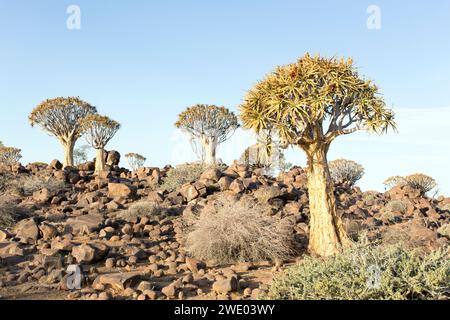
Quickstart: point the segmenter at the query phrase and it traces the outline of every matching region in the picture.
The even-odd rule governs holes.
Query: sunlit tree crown
[[[113,120],[108,117],[97,114],[89,115],[81,121],[82,128],[86,135],[86,140],[91,144],[93,148],[97,149],[101,149],[105,147],[109,141],[113,138],[116,132],[120,129],[121,125],[117,122]]]
[[[259,82],[249,91],[240,108],[244,127],[252,129],[258,132],[262,130],[274,130],[284,144],[305,145],[321,139],[330,142],[339,135],[351,133],[357,130],[368,130],[380,133],[385,131],[390,127],[395,128],[394,113],[387,108],[377,86],[359,76],[358,72],[351,59],[324,58],[319,56],[313,57],[307,54],[295,63],[279,67]]]

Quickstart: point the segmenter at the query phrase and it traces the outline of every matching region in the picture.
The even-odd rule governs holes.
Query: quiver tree
[[[86,141],[97,151],[96,157],[95,168],[95,174],[97,175],[101,172],[105,170],[106,165],[105,152],[105,148],[108,142],[113,138],[116,133],[120,128],[120,124],[117,122],[105,116],[102,116],[97,114],[93,114],[88,116],[82,120],[81,124],[82,124],[83,131],[85,134]]]
[[[64,166],[73,166],[73,154],[75,143],[82,133],[80,125],[80,121],[88,115],[93,114],[97,112],[96,108],[88,103],[81,100],[77,97],[61,97],[44,101],[33,110],[29,116],[29,120],[32,126],[38,125],[44,130],[58,138],[64,147]]]
[[[360,77],[351,59],[346,60],[328,59],[317,56],[313,57],[307,54],[295,63],[279,67],[249,91],[241,107],[241,116],[244,127],[253,129],[257,131],[270,130],[276,133],[284,146],[292,145],[300,147],[306,153],[307,159],[308,186],[311,218],[310,227],[309,250],[312,255],[329,256],[338,253],[342,245],[349,243],[341,218],[337,214],[333,186],[327,161],[327,154],[331,144],[338,136],[350,134],[358,130],[365,130],[381,133],[387,131],[390,127],[395,128],[394,115],[392,111],[386,108],[384,101],[380,95],[376,86]]]
[[[142,167],[147,159],[143,156],[137,153],[129,153],[124,156],[127,158],[128,163],[133,171],[135,171],[139,168]]]
[[[19,162],[22,157],[21,153],[21,149],[19,149],[11,147],[7,147],[1,146],[0,149],[0,164],[8,166],[11,166]]]
[[[213,105],[196,105],[189,108],[179,115],[178,121],[175,123],[176,127],[188,133],[191,137],[191,141],[195,152],[195,147],[200,143],[200,153],[203,164],[212,165],[216,163],[216,154],[218,145],[228,140],[239,126],[237,118],[234,113],[224,107],[220,107]]]

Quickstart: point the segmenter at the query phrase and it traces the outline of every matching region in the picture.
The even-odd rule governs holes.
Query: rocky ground
[[[172,192],[162,192],[160,186],[169,168],[142,168],[134,173],[119,167],[119,154],[111,151],[108,155],[108,171],[97,177],[93,176],[94,164],[90,162],[63,170],[60,162],[54,161],[50,164],[34,164],[12,168],[12,177],[18,181],[23,177],[32,176],[50,178],[64,182],[66,187],[56,191],[43,188],[28,196],[19,190],[14,196],[16,205],[30,214],[11,228],[0,229],[0,296],[4,299],[133,299],[144,300],[167,299],[255,299],[266,290],[273,276],[301,258],[307,246],[309,214],[305,172],[300,168],[296,168],[275,178],[264,176],[262,170],[251,170],[244,165],[235,164],[222,170],[208,169],[197,181],[183,186]],[[268,202],[272,208],[274,217],[291,217],[295,227],[297,258],[290,261],[264,261],[231,265],[219,265],[210,261],[201,261],[188,257],[183,248],[183,235],[186,221],[208,205],[218,193],[248,194]],[[450,243],[450,198],[440,197],[436,199],[422,197],[418,191],[405,187],[398,187],[384,193],[362,192],[357,188],[336,186],[339,212],[344,219],[347,230],[355,238],[366,229],[369,239],[392,243],[403,241],[409,245],[433,249]],[[165,214],[139,217],[128,214],[130,206],[144,200],[165,208]],[[82,290],[69,290],[74,278],[68,270],[69,266],[78,266],[82,272]],[[394,205],[398,199],[403,205]]]

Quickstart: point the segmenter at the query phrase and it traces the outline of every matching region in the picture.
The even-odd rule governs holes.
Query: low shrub
[[[346,184],[352,186],[364,176],[364,170],[363,166],[353,161],[344,159],[339,159],[330,162],[329,167],[332,180],[336,184]]]
[[[35,192],[41,190],[45,188],[52,192],[58,192],[62,190],[66,187],[66,184],[62,181],[50,177],[30,176],[23,176],[12,184],[16,187],[22,188],[23,191],[26,196],[32,195]]]
[[[186,249],[189,254],[196,258],[203,260],[211,260],[221,263],[230,263],[248,261],[258,261],[270,259],[286,259],[292,254],[293,232],[293,221],[281,220],[270,216],[268,206],[257,202],[256,199],[245,196],[235,201],[224,195],[216,199],[218,204],[214,213],[200,214],[200,218],[195,221],[186,239]]]
[[[404,214],[407,212],[408,206],[404,201],[398,200],[394,200],[389,202],[388,202],[385,207],[385,212],[395,212],[399,213]]]
[[[0,197],[0,228],[7,228],[11,227],[16,224],[16,222],[28,216],[28,212],[23,208],[19,207],[17,204],[17,199],[13,196],[6,195],[2,194]]]
[[[153,217],[157,216],[162,217],[166,217],[169,213],[168,209],[160,205],[153,202],[142,200],[131,205],[127,210],[120,213],[119,217],[125,219],[123,220],[128,220],[132,218],[137,218],[139,219],[143,217]]]
[[[307,257],[299,264],[289,269],[284,273],[275,278],[268,293],[264,298],[282,300],[407,300],[450,299],[450,272],[449,247],[442,248],[431,253],[426,254],[416,250],[402,248],[401,246],[375,246],[361,243],[355,245],[338,255],[326,259]]]
[[[204,165],[197,163],[192,163],[190,164],[185,164],[179,165],[173,168],[168,171],[166,176],[162,185],[162,189],[170,192],[175,190],[185,184],[193,182],[200,178],[201,175],[206,169]]]

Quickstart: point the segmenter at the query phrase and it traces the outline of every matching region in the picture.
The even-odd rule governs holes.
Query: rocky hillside
[[[49,164],[31,164],[25,167],[18,165],[2,173],[3,193],[0,205],[3,225],[0,229],[0,294],[3,298],[100,299],[252,299],[265,291],[272,276],[302,257],[307,246],[309,214],[305,172],[300,168],[294,168],[276,178],[265,176],[262,170],[254,170],[236,163],[226,168],[205,170],[199,178],[170,192],[161,187],[170,168],[142,168],[135,172],[119,167],[120,155],[116,152],[109,152],[107,159],[108,170],[94,178],[94,163],[90,162],[74,167],[65,168],[56,160]],[[384,193],[364,192],[355,187],[336,186],[337,204],[348,231],[355,240],[365,231],[369,239],[389,243],[403,242],[407,245],[431,250],[450,243],[450,198],[431,199],[408,187],[397,187]],[[290,258],[227,264],[196,259],[186,252],[185,244],[186,236],[193,224],[206,212],[215,210],[214,203],[225,194],[238,202],[244,196],[269,206],[272,219],[289,221],[293,229],[293,252]],[[82,281],[80,290],[69,290],[74,278],[70,270],[81,269]]]

